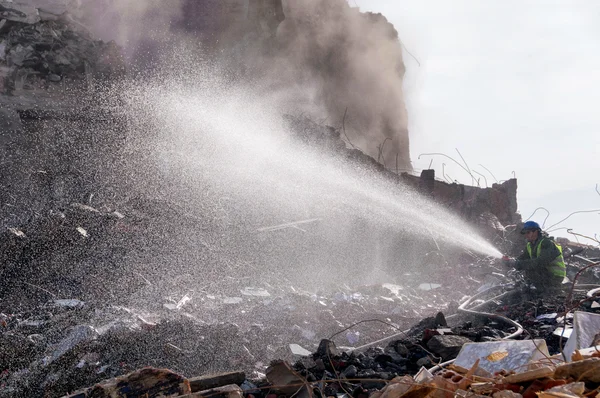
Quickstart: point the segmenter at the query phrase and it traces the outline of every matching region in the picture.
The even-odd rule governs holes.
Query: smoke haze
[[[83,0],[84,18],[93,33],[104,40],[115,40],[125,47],[126,53],[135,65],[149,65],[160,61],[165,62],[164,55],[172,53],[166,48],[184,44],[206,52],[228,72],[247,82],[252,80],[267,95],[276,97],[287,113],[307,115],[316,121],[346,130],[347,141],[392,169],[410,170],[409,140],[407,128],[407,117],[402,88],[404,69],[401,43],[393,26],[380,14],[362,13],[344,0],[219,0],[175,0],[167,2],[156,0],[141,1],[127,0]]]

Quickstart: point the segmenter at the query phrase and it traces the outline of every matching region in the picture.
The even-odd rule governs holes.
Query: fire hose
[[[513,339],[519,336],[524,332],[524,328],[517,322],[505,316],[493,313],[483,312],[478,310],[490,303],[503,298],[516,291],[513,284],[504,284],[491,287],[472,296],[459,306],[456,314],[448,315],[447,319],[455,317],[460,313],[482,316],[501,321],[514,327],[515,331],[501,339],[505,340]],[[406,336],[410,329],[406,330],[361,346],[353,348],[352,351],[360,351],[365,349],[402,336]],[[493,291],[512,287],[512,289],[506,291],[471,308],[468,308],[475,300]],[[600,285],[577,284],[573,287],[584,288],[594,288],[586,293],[589,299],[596,296],[600,293]],[[454,359],[439,364],[427,370],[432,373],[442,369],[456,360]],[[571,256],[589,262],[593,262],[577,254],[582,251],[577,251],[566,255],[565,258]]]
[[[503,340],[513,339],[519,336],[524,332],[524,328],[517,322],[503,315],[479,311],[478,310],[492,302],[499,300],[515,292],[515,289],[508,290],[470,308],[468,308],[475,300],[492,292],[504,288],[511,287],[511,285],[497,285],[476,294],[468,299],[458,307],[458,313],[447,316],[446,319],[450,319],[457,316],[461,313],[473,315],[482,316],[501,321],[514,327],[515,331],[509,335],[504,337]],[[401,337],[406,336],[410,329],[405,330],[372,342],[352,349],[352,351],[361,351],[370,347]],[[600,293],[600,287],[596,285],[581,284],[583,285],[575,285],[580,288],[587,288],[594,287],[586,293],[589,299]],[[427,370],[432,373],[436,372],[453,363],[456,360],[454,359],[440,363]]]

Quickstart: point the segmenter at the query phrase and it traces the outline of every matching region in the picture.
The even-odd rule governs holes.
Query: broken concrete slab
[[[312,355],[312,353],[301,346],[297,344],[289,344],[290,351],[295,355],[303,357],[307,357],[311,355]]]
[[[512,371],[513,370],[522,371],[526,370],[529,363],[547,358],[550,356],[545,340],[538,339],[534,340],[523,340],[519,341],[505,340],[492,342],[472,343],[465,344],[456,358],[455,365],[468,369],[478,360],[480,360],[479,366],[483,369],[493,374],[502,370]]]
[[[559,386],[553,387],[545,391],[538,393],[538,398],[552,398],[559,397],[563,398],[576,397],[584,396],[586,390],[585,383],[581,382],[575,382]]]
[[[198,398],[202,397],[211,398],[243,398],[243,390],[239,386],[235,384],[230,384],[232,385],[227,385],[186,395],[181,398]]]
[[[246,380],[246,376],[244,372],[228,372],[216,374],[200,376],[189,379],[190,387],[192,392],[196,392],[234,384],[238,385],[242,384]]]
[[[47,366],[51,364],[62,356],[76,347],[80,344],[95,339],[98,335],[95,329],[87,325],[78,325],[71,329],[70,333],[62,340],[57,344],[51,354],[44,359],[44,365]]]
[[[33,24],[37,23],[41,21],[38,10],[37,8],[29,5],[16,3],[12,2],[13,1],[0,0],[0,18],[7,19],[5,20],[29,24]]]

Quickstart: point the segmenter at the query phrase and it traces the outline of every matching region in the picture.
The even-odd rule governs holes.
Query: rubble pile
[[[248,376],[243,372],[209,374],[188,379],[167,369],[143,368],[126,375],[100,382],[92,387],[72,393],[69,398],[122,396],[225,397],[271,398],[287,396],[320,397],[345,396],[372,398],[387,397],[495,397],[527,398],[559,396],[564,398],[571,397],[595,396],[600,385],[600,352],[597,347],[576,351],[567,363],[558,356],[550,356],[542,340],[509,341],[486,343],[466,343],[458,354],[456,362],[442,369],[427,370],[423,366],[415,376],[359,370],[356,365],[368,360],[381,362],[381,355],[399,356],[398,351],[410,351],[403,345],[396,342],[389,346],[395,348],[374,358],[362,353],[351,352],[338,355],[334,343],[323,339],[317,352],[300,360],[293,367],[283,361],[274,361],[269,365],[264,376],[258,379]],[[318,371],[307,371],[307,366],[312,367]]]
[[[462,273],[449,273],[447,267],[427,257],[422,267],[403,274],[399,283],[351,288],[343,285],[318,292],[309,292],[285,279],[286,269],[255,281],[226,274],[207,285],[202,272],[192,276],[186,268],[171,268],[172,277],[166,277],[162,268],[154,268],[150,258],[163,256],[157,251],[187,250],[180,231],[212,231],[215,235],[205,234],[202,250],[195,250],[199,262],[223,262],[226,255],[215,246],[222,228],[212,219],[188,219],[177,209],[154,202],[133,200],[116,210],[107,207],[100,209],[77,203],[34,220],[21,228],[10,228],[1,236],[1,276],[0,365],[2,372],[0,384],[10,396],[60,395],[145,366],[166,367],[188,377],[218,371],[243,370],[254,379],[260,379],[270,361],[304,359],[293,368],[305,377],[319,379],[328,376],[318,357],[306,358],[311,352],[325,353],[337,363],[335,371],[376,380],[377,387],[399,375],[414,375],[419,369],[456,356],[462,344],[502,339],[512,332],[505,324],[482,318],[463,320],[451,329],[435,312],[442,310],[450,316],[464,299],[484,283],[494,283],[496,264],[485,259],[460,265]],[[561,337],[554,332],[563,324],[558,315],[564,308],[564,297],[551,300],[513,304],[497,303],[499,312],[521,322],[533,337],[546,339],[551,354],[559,353]],[[427,315],[431,315],[384,348],[370,348],[361,353],[345,354],[342,347],[357,347],[400,332]],[[342,348],[336,353],[333,344],[319,345],[324,336]],[[597,310],[592,301],[581,304],[589,311]],[[578,270],[576,262],[570,263],[570,275]],[[261,242],[263,249],[278,242]],[[587,280],[594,281],[594,273],[589,269]],[[175,225],[165,221],[173,219],[181,220]]]
[[[66,1],[40,7],[0,0],[0,70],[3,83],[0,91],[5,94],[13,94],[22,90],[49,89],[51,85],[66,81],[77,83],[83,81],[89,84],[93,78],[102,80],[122,75],[125,68],[120,48],[113,42],[106,43],[93,39],[85,27],[76,21],[69,12],[69,8]]]
[[[379,319],[383,322],[369,322],[332,338],[345,346],[358,345],[395,333],[416,317],[417,312],[427,312],[432,304],[443,305],[432,297],[421,299],[421,306],[410,289],[397,295],[385,288],[370,288],[371,294],[338,292],[329,296],[319,296],[304,292],[280,291],[246,287],[238,291],[239,298],[221,294],[191,294],[175,299],[160,296],[159,292],[146,292],[154,302],[141,308],[89,303],[74,299],[53,299],[40,306],[16,313],[1,314],[0,345],[3,349],[0,362],[3,372],[0,383],[9,391],[17,391],[35,396],[42,391],[52,396],[148,365],[170,368],[187,375],[241,368],[249,373],[263,371],[270,360],[278,358],[292,360],[317,348],[320,336],[334,334],[353,324],[356,319]],[[377,296],[376,289],[390,297]]]
[[[61,396],[77,389],[148,366],[170,369],[188,377],[225,371],[242,370],[255,385],[265,384],[265,376],[273,385],[272,360],[289,360],[291,372],[310,382],[342,378],[365,380],[351,387],[366,390],[381,388],[397,376],[414,375],[423,367],[431,367],[443,361],[455,358],[465,344],[500,341],[514,331],[510,326],[485,318],[453,318],[453,328],[441,313],[423,319],[411,328],[407,328],[417,317],[408,318],[405,312],[426,313],[431,305],[444,306],[432,295],[422,294],[422,308],[408,288],[396,294],[385,288],[374,286],[352,294],[339,292],[330,296],[318,296],[303,292],[247,287],[239,290],[239,297],[217,294],[191,294],[175,299],[146,292],[155,302],[142,308],[87,303],[76,299],[52,299],[41,306],[17,313],[0,314],[0,364],[3,369],[0,380],[5,396]],[[565,322],[555,313],[537,315],[515,305],[509,310],[501,306],[500,310],[519,311],[519,321],[526,325],[531,337],[555,336],[548,339],[548,355],[559,353],[561,334],[556,332]],[[559,307],[560,299],[537,305],[537,310],[543,311]],[[361,346],[386,336],[389,340],[374,346]],[[403,316],[398,316],[393,306],[402,310]],[[319,340],[322,336],[331,336],[325,340]],[[263,397],[255,391],[254,397]]]
[[[341,250],[337,234],[319,232],[319,218],[280,224],[290,214],[250,214],[234,200],[219,195],[191,204],[193,212],[165,200],[148,199],[123,191],[114,177],[135,178],[115,171],[133,160],[120,156],[129,120],[99,105],[83,106],[89,98],[70,96],[77,107],[53,99],[43,104],[45,94],[91,88],[90,98],[103,91],[94,83],[122,75],[126,67],[116,43],[95,40],[77,19],[75,2],[68,0],[0,0],[0,97],[3,126],[0,143],[7,156],[0,171],[0,207],[4,229],[0,234],[0,397],[58,397],[92,385],[73,397],[132,396],[219,396],[233,398],[323,397],[392,398],[492,396],[496,398],[532,398],[537,395],[590,396],[598,386],[598,354],[580,350],[597,339],[575,330],[580,319],[560,315],[575,308],[594,314],[600,304],[576,292],[568,303],[564,297],[531,300],[528,296],[490,302],[492,312],[516,320],[527,329],[521,340],[506,343],[507,349],[538,341],[535,351],[545,354],[518,367],[495,370],[460,356],[470,349],[485,350],[513,333],[514,327],[489,318],[471,318],[457,313],[458,305],[480,288],[507,280],[495,261],[418,240],[375,229],[342,211],[327,216],[342,218],[350,233]],[[429,170],[419,177],[388,168],[351,145],[343,127],[322,126],[308,118],[287,115],[286,119],[300,142],[335,154],[393,181],[407,183],[486,230],[496,246],[509,251],[518,235],[503,226],[520,222],[516,204],[516,179],[484,189],[437,181]],[[246,16],[243,2],[209,2],[228,16],[223,21],[247,19],[246,25],[272,39],[284,16],[281,1],[251,1]],[[190,31],[220,29],[220,22],[207,27],[197,21],[214,21],[211,9],[189,0],[183,24]],[[572,278],[600,252],[564,244],[566,254],[580,253],[569,258],[568,275]],[[337,281],[368,276],[364,264],[376,264],[383,275],[393,275],[387,284],[349,286]],[[559,357],[570,335],[579,341],[568,347],[574,361],[565,365]],[[600,270],[591,268],[579,277],[579,282],[598,283]],[[499,362],[513,356],[497,350],[486,353],[489,362]],[[439,373],[425,369],[456,358],[458,362]],[[297,225],[314,227],[317,233],[307,233]],[[389,27],[387,21],[371,14],[370,18]],[[394,126],[402,136],[407,132],[402,126]],[[330,279],[317,286],[318,279]]]

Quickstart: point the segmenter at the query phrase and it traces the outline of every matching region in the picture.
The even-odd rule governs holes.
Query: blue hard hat
[[[525,234],[526,231],[531,230],[537,230],[541,231],[541,227],[540,226],[537,222],[532,221],[528,221],[526,222],[525,222],[521,231],[521,234]]]

